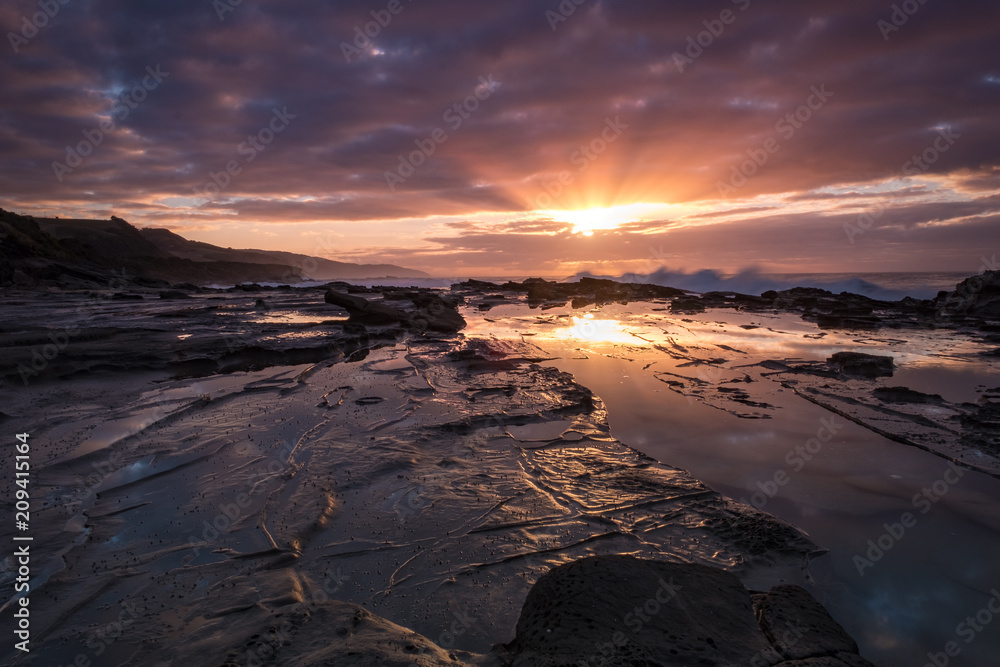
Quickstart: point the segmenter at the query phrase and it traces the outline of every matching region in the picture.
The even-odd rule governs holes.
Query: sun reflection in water
[[[593,314],[588,314],[582,317],[572,316],[572,326],[562,327],[552,332],[552,336],[558,339],[584,341],[595,343],[621,343],[633,345],[643,345],[648,344],[644,340],[635,336],[627,330],[620,320],[610,319],[596,319]]]

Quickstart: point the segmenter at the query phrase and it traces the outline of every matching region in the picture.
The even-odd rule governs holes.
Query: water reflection
[[[469,312],[467,336],[526,338],[557,359],[545,363],[571,373],[605,402],[613,435],[656,459],[686,469],[722,493],[739,500],[769,487],[779,470],[788,476],[762,508],[803,529],[830,553],[810,564],[811,591],[857,639],[865,656],[879,664],[925,664],[928,653],[940,653],[949,641],[961,644],[960,664],[994,664],[998,641],[992,626],[966,645],[956,626],[983,607],[1000,580],[1000,482],[971,470],[925,516],[912,499],[941,477],[949,462],[930,453],[885,438],[846,419],[836,436],[798,471],[787,458],[811,438],[830,413],[770,379],[758,363],[771,359],[800,363],[822,361],[845,349],[894,357],[895,375],[864,387],[866,401],[872,388],[903,386],[956,403],[982,403],[999,393],[1000,366],[988,352],[995,348],[977,335],[912,329],[871,332],[824,330],[794,314],[711,311],[696,316],[676,316],[655,303],[601,306],[588,316],[565,308],[527,317],[514,307],[495,307],[487,319]],[[859,573],[854,557],[861,554],[907,511],[920,519],[874,566]],[[913,410],[920,418],[951,425],[954,409],[928,404]],[[771,419],[740,419],[763,411]],[[584,346],[595,354],[579,355]]]
[[[615,319],[596,319],[594,314],[588,313],[582,317],[572,316],[572,326],[558,328],[550,334],[553,338],[561,340],[574,340],[595,343],[619,343],[633,345],[650,345],[648,341],[631,332],[622,321]]]

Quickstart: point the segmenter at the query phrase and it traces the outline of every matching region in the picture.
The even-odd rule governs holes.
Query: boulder
[[[940,317],[971,317],[987,319],[1000,319],[1000,270],[988,270],[979,275],[968,278],[957,285],[955,290],[951,292],[942,292],[934,299],[934,305]]]
[[[759,621],[761,629],[775,648],[784,658],[798,660],[838,653],[858,654],[858,646],[850,636],[809,593],[799,586],[784,585],[775,587],[762,599],[759,609]]]
[[[875,398],[885,403],[906,404],[943,404],[944,400],[942,396],[936,394],[932,395],[927,394],[904,387],[881,387],[875,389],[872,393]]]
[[[541,577],[529,593],[518,620],[515,640],[494,650],[509,667],[553,667],[571,665],[601,665],[605,667],[707,665],[800,665],[804,667],[873,667],[859,655],[856,643],[810,594],[798,586],[779,586],[752,597],[734,574],[702,565],[647,560],[618,555],[590,557],[557,567]]]
[[[828,358],[828,363],[838,368],[842,374],[852,376],[868,378],[889,377],[893,375],[895,368],[893,357],[854,352],[839,352]]]
[[[410,329],[421,331],[428,330],[443,333],[454,333],[466,327],[466,322],[453,306],[434,294],[421,294],[413,297],[415,309],[410,312],[375,301],[371,301],[359,296],[328,290],[325,296],[326,303],[340,307],[348,311],[350,318],[353,322],[368,325],[385,325],[398,324]]]

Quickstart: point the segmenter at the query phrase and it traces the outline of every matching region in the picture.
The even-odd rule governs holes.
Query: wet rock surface
[[[754,586],[802,579],[806,560],[819,549],[794,528],[766,514],[724,498],[685,473],[643,456],[611,437],[602,401],[563,373],[528,361],[546,355],[527,342],[417,338],[369,352],[364,359],[219,376],[193,384],[184,380],[124,386],[80,380],[36,389],[30,399],[5,405],[17,427],[29,430],[37,443],[38,484],[51,490],[48,504],[34,516],[38,563],[61,563],[32,593],[39,643],[25,664],[65,664],[97,641],[95,631],[117,620],[125,603],[135,608],[127,631],[106,648],[105,657],[144,665],[154,660],[216,665],[238,657],[232,638],[329,600],[348,602],[429,639],[449,656],[459,650],[485,655],[493,644],[512,638],[522,603],[534,581],[553,567],[591,555],[622,554],[723,567]],[[373,619],[374,635],[345,635],[346,646],[363,647],[384,633],[394,634],[374,657],[338,653],[334,624],[323,624],[326,649],[317,640],[281,646],[291,665],[345,659],[368,665],[410,659],[419,664],[449,664],[435,648]],[[258,629],[245,641],[272,645]]]
[[[581,286],[462,284],[446,296],[427,290],[331,285],[311,291],[246,285],[223,291],[173,284],[188,300],[159,299],[160,285],[56,293],[9,289],[0,296],[7,318],[0,326],[0,366],[9,388],[36,383],[30,392],[6,393],[4,424],[47,443],[39,461],[39,482],[51,491],[37,517],[40,562],[51,564],[37,594],[43,649],[26,664],[59,664],[96,645],[96,631],[116,621],[126,600],[138,611],[127,635],[107,645],[107,655],[123,664],[156,656],[195,663],[238,659],[243,648],[221,639],[257,627],[245,640],[262,647],[275,618],[323,615],[339,628],[358,604],[374,615],[350,646],[379,645],[375,660],[444,664],[511,658],[514,653],[489,655],[491,645],[513,638],[518,615],[533,582],[554,567],[600,554],[721,567],[754,591],[797,580],[817,547],[796,529],[752,508],[727,500],[684,472],[656,462],[612,438],[602,400],[563,372],[536,365],[553,355],[528,341],[536,332],[569,325],[574,317],[549,307],[522,335],[509,339],[412,326],[412,316],[440,301],[452,310],[464,299],[464,313],[489,303],[489,316],[520,306],[614,305],[630,300],[630,290],[582,280]],[[735,313],[754,312],[776,299],[660,292],[640,305],[654,332],[635,330],[626,338],[670,361],[669,371],[650,361],[646,370],[668,391],[741,418],[768,419],[786,404],[776,393],[785,390],[891,438],[994,474],[1000,473],[998,391],[984,388],[971,401],[901,385],[907,355],[871,360],[851,347],[901,345],[894,339],[855,333],[852,346],[826,329],[798,335],[849,354],[809,360],[790,352],[760,361],[730,337],[681,337],[703,327],[722,332],[711,304],[697,320],[668,314],[674,299],[698,298],[705,304],[739,302]],[[937,353],[965,364],[989,338],[989,291],[981,286],[971,308],[946,320],[966,342]],[[295,642],[284,646],[285,660],[367,660],[365,652],[325,653],[318,642],[300,656]],[[863,664],[844,642],[821,657],[802,655],[801,664]],[[747,335],[791,336],[762,319],[736,326]],[[359,315],[322,301],[328,289],[347,299]],[[375,305],[394,316],[377,322],[364,316]],[[803,291],[793,298],[819,301],[827,296]],[[798,659],[787,645],[781,659]],[[923,330],[904,318],[899,327]],[[624,342],[614,354],[634,353]]]
[[[529,592],[517,626],[516,639],[500,649],[505,664],[514,667],[543,667],[599,664],[615,667],[635,665],[666,666],[693,665],[787,665],[786,660],[820,658],[832,660],[831,665],[846,664],[833,656],[844,655],[856,665],[871,665],[859,656],[855,642],[803,588],[781,585],[753,598],[736,577],[720,569],[697,565],[644,560],[628,556],[597,556],[561,566],[544,575]]]

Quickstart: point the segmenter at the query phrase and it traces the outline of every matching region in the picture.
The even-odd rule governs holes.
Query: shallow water
[[[661,379],[687,376],[710,385],[726,381],[737,369],[768,359],[821,360],[844,349],[896,356],[899,369],[886,383],[938,394],[951,401],[975,401],[986,388],[1000,385],[998,367],[976,354],[983,345],[950,332],[893,331],[884,337],[822,331],[795,317],[711,311],[687,321],[632,304],[595,309],[587,316],[561,308],[527,316],[516,308],[496,307],[487,316],[492,322],[474,321],[472,331],[503,338],[528,333],[532,342],[560,358],[546,363],[571,373],[604,400],[614,436],[660,461],[686,469],[721,493],[772,513],[803,529],[829,552],[811,563],[811,590],[858,641],[864,656],[880,665],[922,665],[952,641],[961,649],[950,665],[991,665],[1000,651],[1000,621],[977,632],[963,621],[984,609],[1000,584],[1000,479],[965,468],[952,468],[948,459],[890,440],[764,380],[737,386],[771,408],[745,410],[741,404],[709,404],[675,392]],[[728,357],[725,363],[698,366],[664,353],[676,344],[702,358]],[[913,525],[896,527],[908,513]]]

